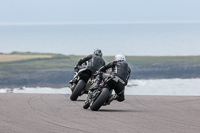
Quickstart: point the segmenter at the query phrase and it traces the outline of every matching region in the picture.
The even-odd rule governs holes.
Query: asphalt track
[[[84,102],[85,96],[81,97],[78,101],[69,101],[69,95],[57,94],[10,94],[0,94],[0,133],[200,133],[200,97],[184,96],[126,96],[126,100],[124,102],[120,103],[116,101],[112,102],[110,106],[104,106],[98,111],[84,110],[82,106]]]

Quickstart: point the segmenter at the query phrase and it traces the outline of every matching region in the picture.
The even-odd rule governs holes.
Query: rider
[[[91,73],[89,75],[85,75],[85,81],[87,82],[90,77],[100,68],[104,65],[105,65],[105,62],[103,58],[102,57],[103,54],[101,50],[100,49],[96,49],[95,51],[94,49],[94,53],[87,56],[79,60],[77,64],[74,68],[75,75],[81,68],[79,66],[83,65],[82,64],[87,62],[88,61],[86,68],[90,70]],[[77,79],[74,79],[69,82],[70,84],[77,83]]]
[[[112,61],[106,65],[100,68],[99,72],[100,74],[96,77],[97,81],[96,82],[90,89],[92,92],[91,88],[92,89],[98,88],[99,84],[101,81],[101,80],[105,78],[101,72],[105,72],[107,69],[112,68],[111,75],[118,78],[119,79],[117,83],[114,87],[115,92],[116,94],[111,96],[109,100],[110,103],[112,100],[116,100],[120,102],[124,101],[125,100],[124,93],[125,86],[127,85],[129,77],[130,77],[131,70],[126,62],[126,59],[124,55],[122,54],[117,54],[114,59],[114,61]]]

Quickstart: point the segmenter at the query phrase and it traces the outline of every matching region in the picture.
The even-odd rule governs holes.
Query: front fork
[[[101,91],[98,89],[93,91],[89,90],[87,100],[86,99],[85,104],[87,104],[91,105],[96,99],[99,95]]]
[[[76,84],[74,83],[72,84],[71,84],[70,88],[72,92],[73,92],[76,86]]]

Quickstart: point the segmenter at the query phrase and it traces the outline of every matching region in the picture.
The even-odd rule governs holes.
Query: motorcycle
[[[72,93],[70,97],[70,98],[72,101],[76,101],[78,98],[80,96],[84,94],[88,94],[88,90],[92,83],[94,79],[94,78],[93,74],[91,77],[91,71],[89,70],[84,66],[80,66],[79,69],[79,71],[75,73],[74,78],[75,81],[76,79],[76,82],[71,83],[70,90],[71,88]],[[87,83],[85,79],[89,76],[90,76],[89,81],[88,79]]]
[[[94,91],[91,91],[92,89],[89,91],[88,96],[83,107],[84,109],[88,109],[90,107],[91,110],[94,111],[98,111],[101,107],[102,106],[110,105],[111,102],[117,98],[117,94],[113,95],[112,96],[113,88],[117,83],[120,79],[118,77],[112,76],[113,75],[103,73],[103,74],[105,78],[105,80],[103,77],[103,81],[100,84],[98,88],[93,90]],[[95,82],[96,81],[92,82],[95,83]]]

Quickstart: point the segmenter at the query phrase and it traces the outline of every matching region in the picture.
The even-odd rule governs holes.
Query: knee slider
[[[121,96],[118,96],[117,99],[117,101],[121,102],[125,100],[125,98]]]

